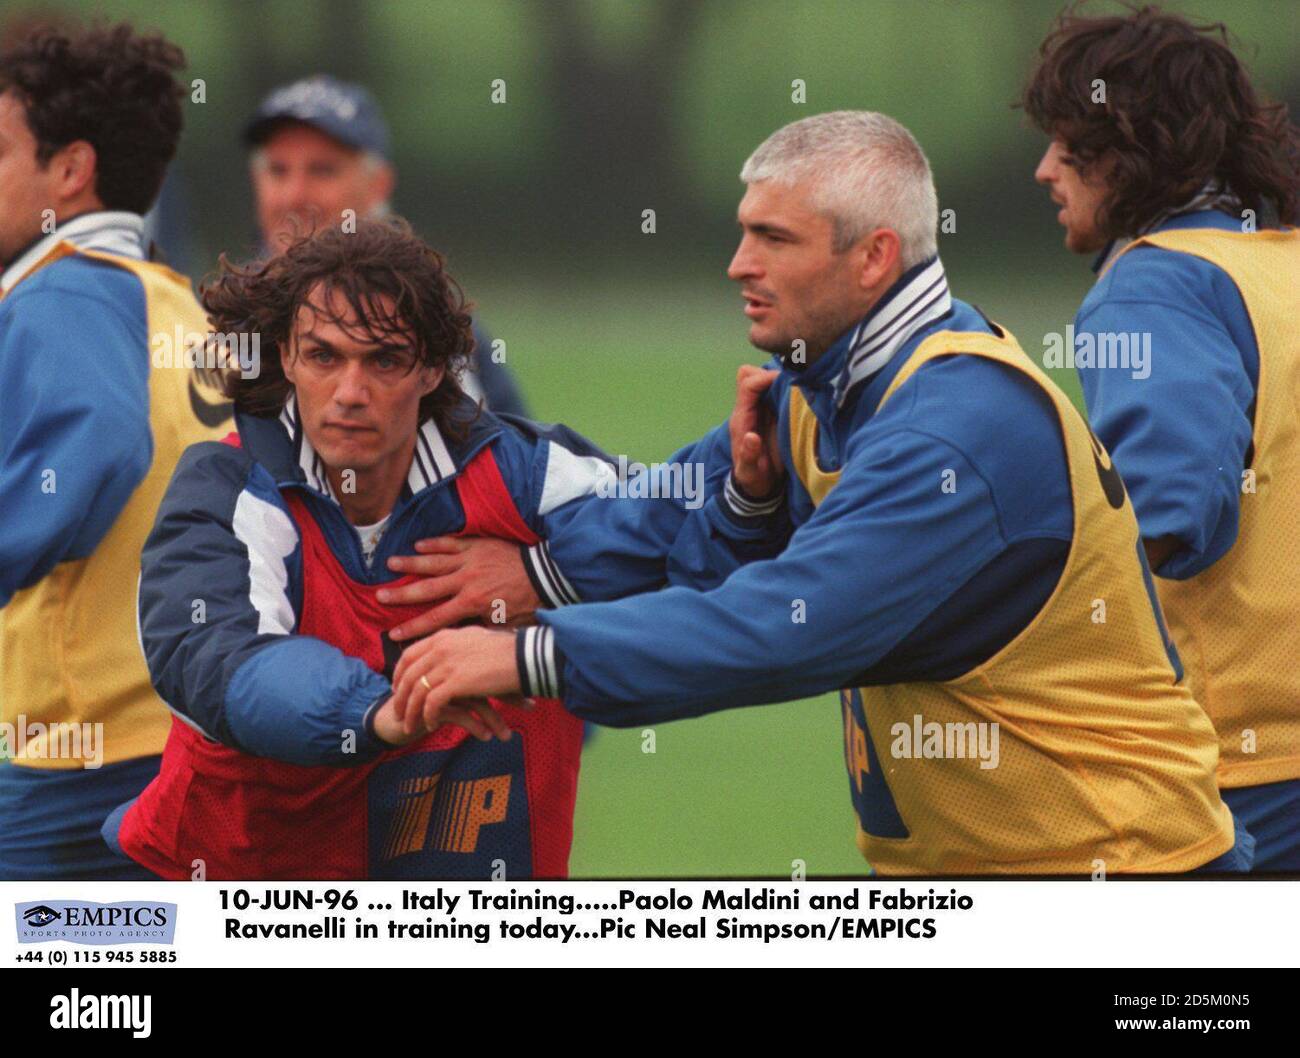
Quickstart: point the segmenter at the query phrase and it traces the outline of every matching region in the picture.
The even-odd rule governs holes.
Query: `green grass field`
[[[789,875],[796,859],[813,875],[863,873],[864,864],[853,843],[854,825],[842,755],[838,698],[829,695],[807,701],[732,711],[655,728],[655,753],[644,753],[642,730],[600,730],[584,756],[571,869],[575,877]],[[748,345],[737,293],[721,276],[688,286],[597,282],[553,289],[521,284],[495,284],[466,275],[467,286],[492,334],[506,341],[507,362],[521,382],[538,418],[565,421],[612,452],[645,461],[661,459],[727,417],[736,365],[766,359]],[[1070,322],[1086,281],[1078,289],[1003,276],[1000,285],[953,286],[1015,332],[1032,356],[1042,351],[1041,336]],[[1077,401],[1077,384],[1071,376],[1060,381]]]

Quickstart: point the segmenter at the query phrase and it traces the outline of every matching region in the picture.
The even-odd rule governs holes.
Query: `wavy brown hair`
[[[35,139],[37,160],[44,166],[56,151],[76,141],[87,141],[96,152],[95,191],[106,209],[146,213],[159,193],[167,167],[177,150],[183,123],[182,101],[189,90],[175,76],[186,65],[183,50],[158,34],[138,34],[129,23],[83,27],[39,20],[7,34],[0,59],[0,92],[13,92],[23,105],[26,121]]]
[[[1295,224],[1300,156],[1296,126],[1290,122],[1285,104],[1267,101],[1254,90],[1246,70],[1230,48],[1224,24],[1198,25],[1149,5],[1123,15],[1085,18],[1074,4],[1061,15],[1040,47],[1040,59],[1019,102],[1038,129],[1063,141],[1086,178],[1106,163],[1108,191],[1099,211],[1098,227],[1110,238],[1134,234],[1160,214],[1190,199],[1209,182],[1227,189],[1260,217],[1271,207],[1280,223]],[[1092,102],[1096,79],[1104,81],[1105,103]]]
[[[351,336],[376,344],[415,346],[411,370],[421,367],[446,369],[440,386],[420,400],[420,423],[432,418],[448,436],[462,437],[472,415],[464,414],[464,395],[459,380],[475,347],[470,307],[440,254],[417,237],[403,219],[361,219],[352,233],[333,225],[292,243],[282,255],[247,265],[233,265],[222,255],[219,272],[201,285],[199,296],[217,335],[257,334],[263,354],[257,378],[244,377],[233,367],[224,373],[222,385],[238,411],[263,418],[278,415],[293,388],[283,372],[282,357],[290,348],[295,316],[319,284],[340,295],[362,326],[360,334],[352,327]],[[319,298],[309,302],[319,316],[342,326],[345,321],[329,315]]]

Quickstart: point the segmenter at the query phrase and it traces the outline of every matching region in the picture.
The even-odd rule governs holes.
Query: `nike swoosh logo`
[[[210,427],[217,427],[233,417],[233,403],[229,401],[214,403],[207,401],[198,391],[194,380],[192,376],[188,381],[188,386],[190,406],[196,417],[203,425]]]
[[[1094,434],[1089,430],[1093,451],[1094,460],[1102,488],[1108,503],[1113,509],[1122,509],[1126,494],[1122,479],[1104,448]]]

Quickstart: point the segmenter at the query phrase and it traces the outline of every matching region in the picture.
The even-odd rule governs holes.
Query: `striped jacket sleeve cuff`
[[[536,625],[519,630],[516,634],[516,659],[520,680],[521,692],[524,697],[560,698],[562,693],[563,656],[554,643],[554,630],[546,625]]]
[[[371,749],[382,751],[391,748],[390,744],[384,741],[377,733],[375,729],[376,716],[381,706],[389,700],[391,694],[385,693],[373,701],[365,711],[362,722],[362,729],[366,742],[366,751]]]
[[[544,605],[553,609],[581,602],[576,592],[555,563],[550,553],[548,544],[544,540],[532,546],[521,545],[525,570],[536,592]]]
[[[769,515],[779,510],[785,500],[785,489],[780,489],[770,498],[762,500],[755,500],[749,497],[735,484],[733,476],[729,473],[726,479],[722,497],[722,502],[732,514],[742,518],[751,518]]]

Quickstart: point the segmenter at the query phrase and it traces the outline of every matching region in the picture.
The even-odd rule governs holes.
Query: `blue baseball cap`
[[[386,159],[389,155],[389,131],[382,113],[373,96],[361,86],[340,81],[328,75],[316,75],[276,89],[265,98],[244,130],[245,141],[251,146],[263,143],[273,128],[283,122],[300,122],[311,126],[350,147],[376,153]]]

